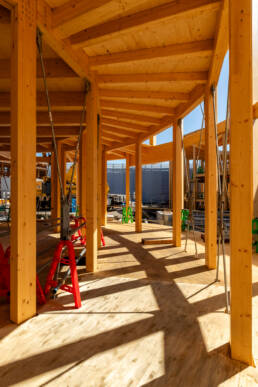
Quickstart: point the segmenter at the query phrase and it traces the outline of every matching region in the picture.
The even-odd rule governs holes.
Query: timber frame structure
[[[216,145],[211,88],[216,86],[227,49],[230,53],[230,165],[231,185],[230,192],[231,214],[231,357],[252,365],[252,243],[251,224],[253,216],[253,202],[257,217],[257,205],[254,199],[258,183],[253,167],[257,152],[257,148],[258,88],[258,30],[257,26],[258,0],[176,0],[133,0],[129,1],[101,0],[91,1],[77,0],[0,0],[0,35],[5,37],[0,44],[0,160],[11,164],[11,320],[18,324],[36,315],[36,208],[30,203],[36,203],[36,163],[49,162],[49,157],[36,158],[36,153],[51,153],[53,149],[40,67],[37,60],[36,29],[39,28],[43,35],[43,47],[60,160],[63,173],[67,161],[72,160],[79,128],[84,79],[88,79],[91,85],[87,98],[87,116],[81,144],[78,170],[80,214],[87,218],[87,271],[97,271],[98,229],[106,223],[106,208],[107,160],[122,158],[127,160],[127,194],[129,190],[129,166],[136,165],[136,211],[135,232],[142,232],[141,206],[142,202],[141,164],[169,160],[173,162],[173,209],[174,215],[173,242],[176,247],[181,245],[182,175],[182,155],[181,124],[184,117],[203,101],[205,106],[205,134],[201,147],[201,157],[205,162],[206,266],[216,268],[217,209],[216,198]],[[53,217],[60,216],[60,194],[55,161],[52,156],[52,172]],[[173,125],[173,143],[156,146],[154,136]],[[192,146],[198,144],[200,131],[184,136],[184,143],[188,158],[192,157]],[[225,122],[218,125],[219,135],[224,134]],[[151,145],[141,144],[151,137]],[[98,128],[98,114],[101,122]]]

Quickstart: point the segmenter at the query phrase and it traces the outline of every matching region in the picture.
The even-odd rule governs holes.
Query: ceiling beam
[[[100,97],[111,98],[131,98],[156,99],[160,99],[178,101],[187,101],[189,98],[189,93],[179,92],[158,91],[142,90],[123,90],[117,89],[119,90],[111,89],[99,89],[99,93]]]
[[[74,136],[78,136],[79,132],[79,127],[59,127],[55,128],[55,133],[56,137],[60,138],[64,138]],[[44,138],[52,138],[52,131],[50,127],[37,127],[37,137]],[[0,137],[10,137],[11,133],[11,129],[10,126],[0,126]]]
[[[80,124],[81,116],[81,112],[79,111],[55,111],[53,112],[52,112],[54,124],[55,127],[59,125],[64,126],[79,126]],[[49,116],[47,112],[37,112],[37,126],[48,126],[50,125],[49,120]],[[0,136],[1,134],[1,126],[10,125],[10,112],[0,112]]]
[[[43,37],[46,42],[73,70],[77,75],[83,78],[84,77],[91,79],[91,75],[89,71],[88,61],[88,57],[84,50],[74,50],[70,43],[67,41],[63,41],[61,37],[58,33],[58,31],[54,31],[52,27],[53,21],[53,12],[49,5],[47,4],[45,0],[41,0],[37,2],[37,25],[40,29],[43,34]]]
[[[70,24],[76,24],[76,18],[82,18],[88,13],[104,5],[111,0],[98,0],[90,1],[80,0],[74,1],[76,0],[71,0],[64,4],[53,9],[53,28],[61,27],[69,27]]]
[[[185,82],[189,81],[192,82],[205,83],[208,79],[208,72],[204,71],[198,72],[177,72],[159,73],[125,74],[97,74],[96,79],[97,83],[101,84],[110,83],[141,83],[152,82],[150,83],[157,82],[171,82],[175,81],[177,82],[181,81]]]
[[[48,58],[44,60],[46,70],[46,74],[47,78],[73,78],[78,77],[76,74],[62,59],[58,58]],[[0,59],[0,79],[10,79],[10,60],[8,59]],[[37,64],[37,78],[42,78],[42,73],[40,61],[38,59]]]
[[[89,63],[90,67],[94,68],[98,66],[106,65],[111,64],[144,60],[159,58],[163,57],[182,56],[196,54],[205,54],[212,53],[214,46],[214,41],[211,39],[207,40],[197,41],[170,45],[166,46],[154,47],[127,51],[110,54],[101,55],[89,57]]]
[[[85,47],[100,43],[104,41],[109,40],[123,33],[128,33],[131,29],[140,28],[150,23],[165,20],[169,18],[178,16],[182,17],[183,14],[195,11],[203,12],[212,9],[217,9],[221,2],[216,0],[196,0],[188,1],[178,0],[151,8],[113,20],[105,22],[96,26],[90,27],[85,30],[72,35],[70,39],[71,44],[77,47]]]
[[[146,126],[134,123],[122,121],[121,120],[111,119],[103,117],[102,119],[102,123],[105,124],[113,126],[124,127],[124,128],[133,129],[140,132],[148,132],[148,126]]]
[[[117,118],[126,119],[134,121],[145,122],[156,123],[156,124],[160,123],[160,119],[158,118],[144,115],[128,113],[124,112],[120,112],[116,110],[114,110],[102,109],[101,111],[102,117],[113,117]]]
[[[118,135],[116,136],[125,137],[129,137],[134,135],[138,133],[138,131],[133,131],[130,129],[119,128],[119,131],[118,128],[110,125],[103,125],[102,123],[102,128],[103,132],[110,133],[115,133]]]
[[[100,99],[100,104],[101,108],[110,108],[127,110],[134,111],[149,112],[163,114],[174,114],[175,112],[175,108],[166,106],[153,105],[145,104],[132,103],[128,102],[116,101],[104,99]]]

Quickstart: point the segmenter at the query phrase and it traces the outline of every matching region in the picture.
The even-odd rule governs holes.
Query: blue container
[[[71,212],[76,212],[76,198],[74,198],[76,197],[72,198],[71,207]]]

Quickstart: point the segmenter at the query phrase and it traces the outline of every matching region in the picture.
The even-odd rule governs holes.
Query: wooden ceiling
[[[129,0],[46,0],[40,0],[38,4],[38,25],[43,33],[43,47],[54,119],[58,138],[72,149],[79,127],[83,96],[84,78],[96,77],[101,121],[102,139],[108,151],[125,150],[139,139],[142,141],[172,125],[173,121],[186,115],[202,100],[206,86],[218,80],[219,73],[227,47],[227,0]],[[8,151],[10,131],[10,19],[7,11],[0,7],[0,34],[6,38],[0,40],[0,146],[2,151]],[[51,140],[41,70],[38,62],[37,81],[38,94],[37,99],[37,151],[51,150]]]

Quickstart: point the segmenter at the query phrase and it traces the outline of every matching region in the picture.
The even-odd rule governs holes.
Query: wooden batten
[[[230,227],[231,255],[230,263],[231,269],[230,273],[231,283],[231,355],[233,359],[239,360],[250,365],[253,364],[252,347],[252,235],[251,228],[253,212],[253,135],[252,88],[252,0],[241,0],[237,1],[230,0],[229,5],[229,34],[230,56],[230,109],[231,113],[230,150],[230,172],[231,176],[230,199],[231,206]],[[257,7],[257,1],[254,1],[253,5]]]
[[[206,265],[211,269],[216,268],[217,242],[217,177],[216,154],[216,141],[214,123],[214,115],[213,100],[211,90],[207,90],[204,103],[205,107],[205,173],[205,255]]]
[[[97,270],[97,248],[98,244],[97,233],[97,218],[98,214],[97,195],[97,186],[98,176],[97,167],[98,159],[97,155],[98,145],[97,112],[97,90],[95,82],[94,80],[91,84],[87,97],[87,125],[86,148],[86,179],[87,183],[86,190],[86,206],[87,232],[87,271],[94,272]]]
[[[130,204],[130,156],[128,153],[126,156],[126,187],[125,192],[126,190],[126,208],[127,210]]]
[[[182,199],[182,137],[181,133],[182,127],[182,120],[174,122],[173,129],[173,244],[176,248],[181,246],[181,221]]]
[[[36,0],[19,1],[12,10],[12,16],[11,20],[12,28],[11,75],[11,168],[12,203],[11,210],[11,235],[10,239],[11,251],[10,265],[11,269],[10,308],[10,317],[12,321],[19,324],[36,314],[36,187],[35,183],[36,175],[36,60]]]
[[[136,153],[135,154],[136,165],[135,168],[135,196],[136,194],[135,201],[135,231],[139,233],[142,232],[142,146],[141,142],[137,142],[135,146]]]

